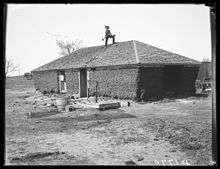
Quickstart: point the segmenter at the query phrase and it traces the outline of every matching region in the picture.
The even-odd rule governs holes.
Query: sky
[[[103,39],[105,31],[105,25],[110,26],[111,33],[116,35],[116,42],[135,40],[166,50],[200,61],[207,59],[211,60],[211,37],[210,26],[209,9],[206,5],[184,4],[95,4],[21,4],[8,4],[6,36],[6,59],[11,59],[15,64],[19,65],[19,70],[10,74],[10,76],[21,75],[49,62],[59,58],[59,49],[56,44],[56,40],[72,41],[78,39],[83,41],[82,47],[104,45]]]

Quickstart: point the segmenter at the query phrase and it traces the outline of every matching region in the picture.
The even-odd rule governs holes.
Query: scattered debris
[[[128,165],[138,165],[136,163],[131,160],[130,161],[126,161],[125,164]]]
[[[65,111],[68,112],[75,111],[77,109],[72,105],[66,105],[65,107]]]
[[[144,160],[144,157],[139,155],[136,155],[137,160],[140,161]]]
[[[130,102],[128,102],[128,106],[130,106]]]
[[[73,95],[69,97],[72,99],[78,99],[79,98],[79,94],[73,94]]]
[[[58,110],[62,111],[63,110],[64,110],[67,103],[67,100],[64,98],[57,98],[56,101],[56,103]]]
[[[171,149],[170,152],[176,152],[178,150],[174,149]]]

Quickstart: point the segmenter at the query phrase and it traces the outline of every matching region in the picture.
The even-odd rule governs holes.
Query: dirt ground
[[[166,100],[154,102],[142,103],[138,103],[132,102],[130,107],[101,111],[94,109],[81,109],[71,112],[65,113],[55,112],[45,113],[33,118],[28,118],[27,113],[32,110],[32,102],[29,98],[33,96],[34,88],[18,89],[6,89],[6,139],[5,137],[6,147],[5,164],[8,165],[211,165],[211,101],[211,97],[193,97],[182,99]]]

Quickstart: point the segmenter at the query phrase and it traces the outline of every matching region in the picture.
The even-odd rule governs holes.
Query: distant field
[[[11,77],[7,77],[6,80],[6,84],[5,88],[7,89],[20,90],[34,89],[34,85],[33,80],[28,80],[22,76],[15,76]]]

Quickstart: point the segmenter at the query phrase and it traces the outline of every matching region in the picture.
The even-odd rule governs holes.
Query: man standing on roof
[[[108,38],[112,38],[113,40],[113,45],[115,42],[115,35],[112,35],[110,29],[109,31],[109,26],[105,26],[106,31],[105,32],[105,46],[107,46],[108,40]],[[103,38],[103,40],[104,40],[104,39]]]

